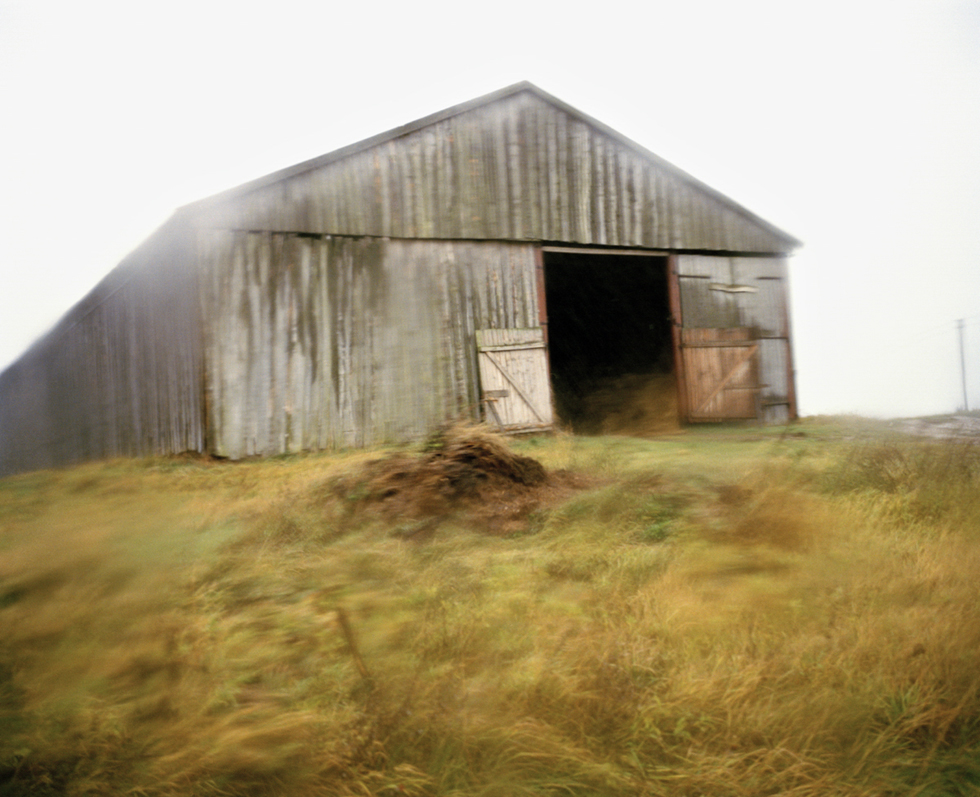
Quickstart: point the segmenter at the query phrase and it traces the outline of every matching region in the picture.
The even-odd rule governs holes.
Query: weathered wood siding
[[[201,386],[201,347],[193,254],[186,251],[179,233],[169,224],[115,269],[52,330],[0,376],[0,474],[120,456],[139,456],[203,450]]]
[[[210,452],[234,458],[418,438],[453,416],[476,417],[479,400],[475,329],[525,327],[538,323],[533,247],[517,244],[394,240],[252,232],[215,231],[201,234],[202,263],[206,264],[201,296],[207,346],[206,387]]]
[[[678,255],[677,266],[681,303],[682,326],[686,329],[719,329],[750,328],[758,345],[759,410],[763,420],[770,422],[784,421],[796,413],[787,302],[787,270],[784,258],[736,257],[720,257],[689,255]]]
[[[786,235],[634,144],[584,117],[550,102],[530,91],[522,91],[331,159],[327,155],[305,171],[259,182],[259,186],[193,205],[206,226],[326,234],[388,236],[401,238],[542,240],[585,244],[697,250],[782,253],[793,247]]]

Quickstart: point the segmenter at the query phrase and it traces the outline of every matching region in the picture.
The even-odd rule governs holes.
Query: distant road
[[[942,439],[975,439],[980,440],[980,417],[972,415],[953,415],[945,417],[908,419],[895,422],[894,428],[911,434]]]

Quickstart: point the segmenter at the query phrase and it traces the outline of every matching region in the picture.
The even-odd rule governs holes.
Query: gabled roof
[[[471,112],[487,108],[523,94],[533,97],[639,157],[648,165],[731,213],[779,240],[783,251],[789,251],[801,245],[800,241],[761,218],[733,200],[610,127],[544,91],[530,82],[523,81],[421,118],[407,124],[253,180],[185,206],[177,212],[183,213],[199,211],[232,202],[325,169],[374,149],[408,138],[426,129]],[[318,232],[333,232],[341,234],[352,231],[323,229]],[[372,234],[362,230],[351,234]],[[694,246],[685,248],[711,248]]]

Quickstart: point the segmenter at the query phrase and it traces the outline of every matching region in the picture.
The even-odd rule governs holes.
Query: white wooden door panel
[[[553,423],[552,400],[543,332],[541,328],[524,329],[496,329],[476,330],[482,402],[485,420],[505,431],[517,431],[550,428]]]

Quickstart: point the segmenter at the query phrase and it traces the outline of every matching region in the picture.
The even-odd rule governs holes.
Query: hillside
[[[0,795],[643,795],[840,795],[977,794],[980,781],[980,449],[970,440],[943,441],[899,435],[883,424],[847,419],[812,419],[789,428],[717,427],[691,429],[656,439],[557,436],[504,440],[479,429],[450,430],[423,446],[233,463],[184,458],[102,463],[0,479]]]

